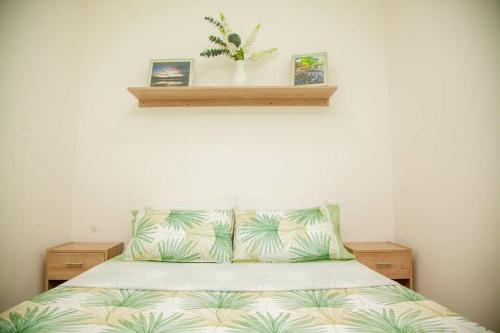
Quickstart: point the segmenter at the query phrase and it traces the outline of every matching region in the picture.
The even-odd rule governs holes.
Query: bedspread
[[[343,263],[328,262],[295,264],[192,264],[139,263],[112,261],[103,264],[62,285],[14,307],[0,315],[0,332],[209,332],[213,333],[240,332],[261,333],[372,332],[487,332],[484,328],[404,287],[372,271],[355,261]]]

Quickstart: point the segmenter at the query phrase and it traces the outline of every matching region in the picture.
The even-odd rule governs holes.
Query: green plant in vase
[[[273,53],[277,51],[277,48],[272,48],[260,50],[256,52],[250,53],[251,48],[261,27],[261,24],[257,24],[253,31],[243,44],[240,35],[232,31],[228,22],[222,12],[219,13],[219,19],[207,16],[204,19],[213,25],[218,30],[219,34],[218,36],[210,34],[208,38],[210,42],[214,43],[217,47],[205,49],[199,55],[207,58],[219,56],[221,55],[229,57],[236,62],[235,84],[244,84],[246,81],[246,77],[244,69],[244,63],[247,59],[252,61]]]

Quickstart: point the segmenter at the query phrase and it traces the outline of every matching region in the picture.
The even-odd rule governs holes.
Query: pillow
[[[178,262],[230,262],[232,258],[232,238],[234,219],[233,210],[165,210],[141,209],[132,212],[133,235],[124,252],[123,260],[144,260]]]
[[[344,247],[340,236],[339,215],[339,205],[328,205],[330,206],[293,210],[235,210],[234,261],[286,262],[298,262],[324,260],[345,260],[355,258]]]

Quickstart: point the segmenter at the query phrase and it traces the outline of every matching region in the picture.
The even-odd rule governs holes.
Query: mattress
[[[113,260],[99,265],[77,277],[47,292],[43,293],[0,314],[0,332],[172,332],[249,333],[392,332],[488,332],[484,328],[365,267],[355,260],[278,264],[244,263],[221,264],[141,262]]]

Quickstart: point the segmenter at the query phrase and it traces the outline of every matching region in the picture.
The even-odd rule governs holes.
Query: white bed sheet
[[[225,264],[207,263],[174,263],[130,261],[109,261],[99,265],[69,281],[65,282],[62,286],[154,290],[197,291],[203,290],[218,291],[275,291],[308,290],[369,287],[395,284],[395,282],[377,273],[355,260],[349,261],[330,261],[299,263],[229,263]]]

